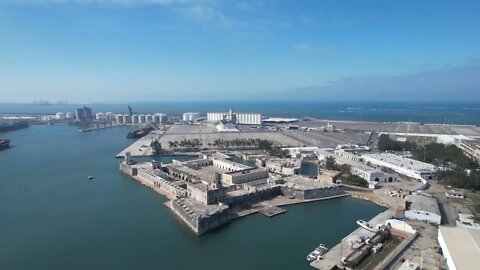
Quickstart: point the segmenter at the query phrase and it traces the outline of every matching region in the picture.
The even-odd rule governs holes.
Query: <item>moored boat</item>
[[[10,140],[6,139],[0,139],[0,150],[4,150],[8,148],[9,148],[10,144]]]
[[[128,133],[129,134],[125,137],[128,138],[141,138],[145,136],[150,133],[153,129],[154,128],[143,128],[145,129],[137,130],[136,130],[132,132]]]
[[[323,255],[327,253],[329,249],[327,248],[322,244],[321,244],[313,251],[307,255],[307,261],[310,261],[323,259]]]
[[[376,232],[379,230],[375,228],[372,225],[367,222],[363,220],[358,220],[357,223],[358,225],[367,230],[372,232]]]

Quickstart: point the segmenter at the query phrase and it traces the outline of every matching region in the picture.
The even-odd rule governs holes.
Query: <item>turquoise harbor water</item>
[[[310,269],[305,259],[307,253],[321,242],[331,247],[356,227],[355,221],[360,218],[368,219],[381,212],[382,208],[370,203],[347,198],[286,207],[287,213],[270,219],[260,215],[254,215],[236,221],[214,232],[198,237],[190,233],[163,205],[165,201],[162,197],[118,172],[118,161],[113,156],[130,143],[124,137],[129,129],[124,127],[79,134],[73,127],[59,126],[33,126],[27,129],[7,133],[14,147],[0,153],[0,265],[0,269],[224,269]],[[87,175],[95,175],[95,180],[86,180]]]

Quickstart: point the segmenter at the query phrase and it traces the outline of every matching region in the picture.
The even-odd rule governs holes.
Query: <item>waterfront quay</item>
[[[310,263],[311,267],[321,270],[328,270],[335,269],[337,265],[341,265],[342,259],[352,252],[351,245],[350,243],[356,243],[360,239],[367,239],[373,236],[375,234],[360,227],[342,239],[340,243],[333,247],[325,254],[324,259],[320,260],[315,260]],[[383,224],[394,215],[395,211],[391,208],[390,208],[376,216],[367,222],[371,224]]]
[[[200,235],[225,224],[235,219],[255,213],[261,210],[268,212],[267,215],[273,216],[282,212],[278,207],[284,205],[303,203],[350,196],[343,191],[342,185],[322,183],[298,175],[294,175],[281,177],[270,174],[263,168],[257,168],[232,161],[229,155],[216,153],[196,159],[185,161],[174,160],[169,164],[162,164],[154,161],[136,163],[127,152],[124,160],[120,164],[121,171],[169,199],[165,205],[189,228],[196,234]],[[274,213],[268,210],[275,209]]]
[[[165,205],[188,228],[197,235],[205,234],[236,219],[257,213],[272,217],[285,213],[281,206],[300,203],[305,203],[350,196],[372,202],[385,207],[385,211],[368,221],[357,220],[359,227],[346,236],[326,253],[309,263],[314,269],[398,269],[406,257],[418,263],[418,258],[411,255],[412,244],[436,246],[435,241],[426,241],[417,235],[434,235],[436,230],[432,225],[419,226],[414,220],[440,224],[440,215],[436,201],[424,189],[428,188],[430,180],[435,180],[439,169],[435,166],[409,158],[403,153],[382,153],[377,148],[379,126],[375,126],[374,131],[360,130],[361,126],[356,123],[341,123],[355,128],[338,130],[329,123],[322,127],[316,127],[324,122],[307,121],[311,127],[276,126],[274,130],[264,126],[256,128],[248,127],[226,133],[221,132],[208,125],[172,125],[161,131],[156,131],[132,144],[120,153],[125,159],[120,165],[120,170],[140,181],[169,199]],[[148,148],[152,140],[160,141],[165,154],[196,154],[194,160],[182,161],[175,160],[167,165],[154,161],[136,163],[131,156],[149,156],[152,152]],[[395,135],[400,140],[418,140],[418,133],[401,134],[393,131],[402,131],[405,125],[409,131],[427,130],[421,125],[414,125],[417,129],[410,129],[409,124],[398,124],[402,129],[387,128],[381,131]],[[245,143],[257,139],[268,141],[280,151],[274,154],[260,147],[242,146],[237,142]],[[299,175],[301,166],[306,160],[318,167],[318,173],[307,177]],[[420,138],[422,142],[443,139],[441,132],[446,131],[440,126],[430,126],[435,133]],[[443,265],[436,253],[427,253],[434,265],[439,266]],[[352,175],[365,181],[362,188],[351,186],[363,183],[347,182]],[[335,165],[334,169],[327,169],[328,160],[333,158]],[[233,155],[244,158],[244,162],[233,159]],[[463,137],[455,135],[452,139],[456,140]],[[190,147],[194,141],[196,147]]]

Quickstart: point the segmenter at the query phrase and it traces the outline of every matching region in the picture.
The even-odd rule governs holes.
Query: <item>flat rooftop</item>
[[[335,186],[336,185],[323,183],[316,180],[311,179],[297,175],[287,177],[283,178],[285,182],[285,185],[291,188],[299,190],[305,190],[303,191],[309,190],[330,188]]]
[[[320,156],[329,157],[334,157],[337,162],[344,164],[350,165],[352,168],[356,168],[363,171],[368,172],[378,172],[379,170],[366,165],[360,162],[355,161],[336,154],[335,154],[324,149],[316,148],[318,149],[314,151]]]
[[[412,203],[411,204],[410,209],[420,210],[425,211],[439,215],[441,215],[439,209],[438,204],[435,198],[421,195],[414,194],[406,197],[405,200]]]
[[[302,160],[300,159],[294,159],[286,158],[282,159],[274,158],[270,158],[266,159],[266,161],[267,164],[271,164],[280,165],[287,168],[291,168],[300,167],[302,162]]]
[[[241,175],[249,173],[253,173],[266,171],[265,169],[261,168],[251,168],[247,167],[249,168],[241,170],[240,171],[228,172],[224,173],[229,175],[236,176]]]
[[[480,248],[480,230],[474,229],[469,229],[458,227],[445,227],[441,226],[439,229],[439,236],[441,235],[448,250],[448,254],[450,254],[452,262],[455,266],[456,269],[467,270],[475,270],[479,268]]]
[[[193,169],[188,167],[184,165],[169,165],[169,167],[173,170],[187,174],[200,181],[206,182],[210,182],[213,181],[215,173],[219,173],[221,174],[227,171],[221,169],[214,166],[209,166],[203,167],[199,169]]]
[[[404,157],[389,153],[378,153],[376,154],[363,154],[364,157],[380,161],[391,164],[395,166],[417,171],[420,172],[434,172],[438,170],[434,165],[427,163]]]
[[[192,216],[209,216],[220,211],[222,211],[228,208],[228,206],[224,205],[220,205],[216,204],[212,205],[206,205],[196,201],[194,199],[190,198],[181,198],[176,201],[182,206],[182,208],[186,211]]]

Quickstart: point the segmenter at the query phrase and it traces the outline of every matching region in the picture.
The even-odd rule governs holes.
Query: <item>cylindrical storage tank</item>
[[[160,116],[158,115],[153,115],[153,122],[157,124],[160,124]]]
[[[74,117],[74,116],[73,112],[68,112],[65,114],[67,119],[73,119]]]
[[[166,122],[167,121],[167,117],[166,114],[162,113],[158,113],[158,112],[154,114],[159,116],[159,122],[157,123],[161,124]]]
[[[101,112],[97,113],[96,114],[96,118],[97,120],[101,120],[105,119],[105,114]]]
[[[123,123],[125,124],[129,124],[130,122],[130,116],[128,114],[124,114],[123,117]]]
[[[138,115],[132,115],[132,119],[130,120],[132,120],[132,124],[138,124],[139,120],[139,119]]]
[[[145,116],[146,115],[142,114],[140,115],[139,116],[139,120],[138,120],[140,124],[146,123],[145,122]]]
[[[122,124],[123,122],[123,115],[117,114],[115,117],[115,119],[117,123],[118,124]]]
[[[57,112],[55,116],[56,119],[62,120],[66,118],[66,114],[63,112]]]
[[[145,117],[147,123],[151,123],[153,120],[153,118],[151,114],[147,114]]]

